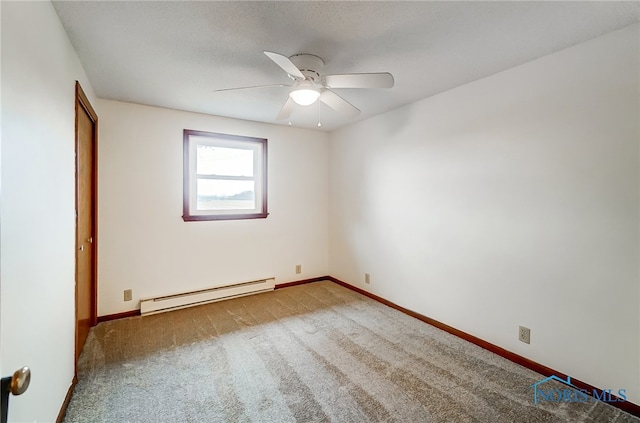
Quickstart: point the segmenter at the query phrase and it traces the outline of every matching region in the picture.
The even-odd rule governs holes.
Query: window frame
[[[218,133],[197,130],[183,129],[183,217],[184,222],[199,221],[257,219],[268,217],[267,206],[267,139]],[[196,164],[197,156],[195,152],[197,144],[218,145],[224,148],[236,148],[244,150],[252,150],[254,154],[254,188],[256,204],[256,208],[245,212],[239,208],[225,211],[198,211],[194,202],[195,197],[197,202],[197,181]],[[190,137],[203,138],[210,138],[211,142],[193,141]],[[217,175],[223,179],[234,178],[227,175]],[[246,177],[238,177],[238,180],[246,180]]]

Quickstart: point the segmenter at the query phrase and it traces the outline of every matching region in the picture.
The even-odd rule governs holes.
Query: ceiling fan
[[[298,54],[288,57],[274,52],[264,51],[264,54],[284,70],[293,81],[292,85],[279,84],[263,85],[214,90],[214,92],[273,87],[290,87],[289,97],[278,114],[277,119],[282,120],[289,118],[296,104],[307,106],[312,104],[319,100],[337,112],[352,118],[359,114],[360,110],[331,90],[337,88],[391,88],[394,84],[393,75],[387,72],[383,73],[364,73],[323,75],[321,72],[324,66],[323,58],[309,54]]]

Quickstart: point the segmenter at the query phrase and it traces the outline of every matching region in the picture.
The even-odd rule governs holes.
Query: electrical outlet
[[[365,273],[365,280],[364,280],[366,284],[370,284],[370,275],[369,273]]]
[[[124,301],[131,301],[132,299],[132,290],[130,289],[126,289],[128,290],[124,290]]]
[[[299,265],[296,265],[295,269],[295,273],[297,274],[301,274],[301,265],[297,264]]]
[[[519,335],[518,337],[520,341],[526,343],[526,344],[530,344],[530,337],[531,333],[530,329],[522,326],[519,326]]]

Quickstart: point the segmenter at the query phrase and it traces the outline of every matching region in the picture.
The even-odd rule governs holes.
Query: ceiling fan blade
[[[289,87],[289,85],[279,84],[271,84],[269,85],[264,85],[250,86],[233,88],[229,88],[213,90],[213,92],[221,92],[228,91],[241,90],[259,88],[283,87]]]
[[[394,86],[394,79],[392,74],[388,73],[360,73],[358,74],[347,74],[327,75],[324,77],[325,85],[330,88],[390,88]]]
[[[360,114],[360,110],[344,99],[332,91],[327,89],[322,92],[319,100],[321,101],[337,112],[341,114],[345,115],[350,118],[353,118]]]
[[[264,51],[265,56],[266,55],[286,72],[291,76],[304,79],[305,77],[297,67],[293,63],[289,58],[281,54],[272,52]]]
[[[293,110],[294,106],[294,102],[292,98],[288,96],[288,99],[283,106],[280,111],[277,117],[277,120],[283,120],[288,118],[291,114]]]

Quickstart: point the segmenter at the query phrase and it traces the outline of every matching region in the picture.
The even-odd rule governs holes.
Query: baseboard
[[[140,310],[138,309],[108,315],[98,316],[97,321],[98,323],[130,317],[140,316],[141,314]],[[329,280],[329,276],[323,276],[309,279],[294,281],[284,283],[276,284],[274,289],[278,289],[315,282],[326,280]]]
[[[310,283],[321,281],[330,280],[332,279],[328,276],[323,276],[321,277],[317,277],[309,279],[294,281],[283,283],[277,284],[275,285],[275,289],[279,289],[294,286]]]
[[[140,316],[141,314],[140,310],[138,309],[108,315],[98,316],[97,321],[98,323],[130,317]],[[278,289],[309,283],[321,281],[325,280],[329,280],[329,276],[323,276],[309,279],[294,281],[284,283],[276,284],[274,289]]]
[[[383,298],[350,284],[328,275],[324,280],[328,280],[354,291],[415,318],[447,332],[494,353],[504,358],[545,376],[549,376],[554,375],[566,379],[568,375],[509,351],[503,348],[445,324],[416,312],[405,308]],[[608,403],[611,405],[635,416],[640,418],[640,406],[629,401]],[[601,389],[571,377],[571,383],[580,389],[584,389],[588,392],[597,392],[598,395],[602,395],[603,391]],[[614,394],[610,397],[619,399]]]
[[[113,320],[125,318],[129,317],[140,316],[141,314],[139,309],[135,310],[132,310],[119,313],[111,314],[110,315],[98,316],[97,321],[98,323]]]
[[[140,316],[141,314],[140,309],[107,315],[99,316],[97,318],[98,323],[130,317]],[[330,276],[323,276],[309,279],[294,281],[284,283],[276,284],[274,289],[278,289],[315,282],[326,280],[330,280]]]
[[[74,375],[72,382],[68,390],[63,403],[56,419],[56,423],[62,423],[66,413],[67,408],[71,399],[74,389],[77,383],[77,376]]]

